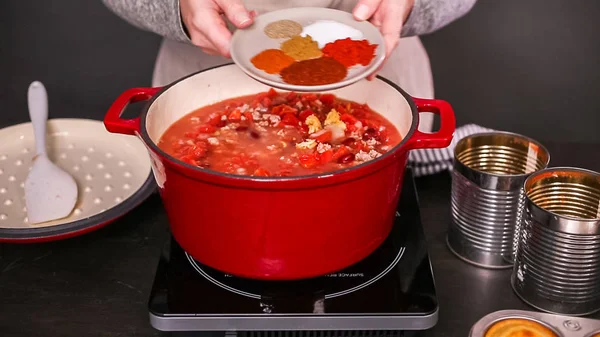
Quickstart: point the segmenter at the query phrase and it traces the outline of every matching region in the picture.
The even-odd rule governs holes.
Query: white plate
[[[231,43],[231,58],[247,75],[264,84],[280,89],[294,91],[326,91],[344,87],[363,79],[378,69],[385,59],[385,47],[383,37],[377,28],[367,21],[356,21],[351,13],[334,9],[309,7],[301,7],[280,10],[271,12],[255,17],[253,25],[244,29],[238,29],[234,32]],[[325,85],[307,86],[293,85],[285,83],[278,74],[269,74],[255,67],[250,60],[257,54],[266,49],[280,49],[280,44],[287,39],[272,39],[265,34],[264,30],[267,25],[278,20],[293,20],[304,27],[319,20],[330,20],[345,24],[361,31],[364,39],[368,40],[371,44],[377,44],[374,58],[368,66],[354,66],[348,69],[348,73],[345,79],[339,82]]]
[[[24,199],[24,185],[34,152],[34,140],[31,122],[12,126],[0,130],[0,211],[0,242],[23,242],[56,240],[85,233],[109,223],[126,213],[147,198],[154,189],[154,184],[149,156],[147,150],[141,141],[134,137],[108,133],[101,121],[80,119],[49,119],[47,126],[47,142],[49,156],[55,163],[73,176],[78,186],[78,201],[71,215],[66,218],[40,224],[32,225],[28,223]]]

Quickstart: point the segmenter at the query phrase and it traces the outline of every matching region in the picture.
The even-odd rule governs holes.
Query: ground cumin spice
[[[329,43],[324,46],[323,51],[324,56],[330,57],[335,59],[347,67],[351,67],[358,64],[366,66],[371,62],[375,55],[376,44],[371,44],[366,40],[353,40],[349,38],[334,41]]]
[[[334,59],[326,57],[321,57],[323,58],[312,59],[295,62],[281,71],[280,74],[283,81],[289,84],[311,86],[329,84],[338,82],[344,79],[347,74],[347,68],[342,64]]]
[[[285,41],[281,44],[281,50],[296,60],[299,61],[317,58],[321,57],[323,53],[318,46],[318,42],[313,40],[311,36],[308,35],[304,37],[300,36],[294,36],[289,39]]]
[[[256,55],[250,60],[253,65],[257,68],[266,72],[270,74],[278,74],[283,69],[289,66],[295,62],[293,58],[287,55],[283,51],[276,49],[267,49]]]
[[[276,39],[283,38],[287,38],[292,37],[298,35],[302,32],[303,28],[300,24],[294,21],[290,20],[280,20],[268,24],[264,29],[264,33],[270,38]]]

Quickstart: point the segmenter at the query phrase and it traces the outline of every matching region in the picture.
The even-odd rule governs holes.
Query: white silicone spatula
[[[28,92],[28,104],[30,117],[34,131],[36,154],[30,171],[24,184],[25,198],[28,220],[30,224],[40,223],[67,217],[72,211],[76,203],[78,195],[77,185],[73,177],[53,163],[47,156],[46,141],[46,126],[48,115],[48,103],[46,90],[41,82],[35,81],[30,84]]]

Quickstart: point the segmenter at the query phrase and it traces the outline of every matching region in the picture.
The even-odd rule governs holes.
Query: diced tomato
[[[314,111],[310,109],[305,109],[307,110],[303,110],[299,115],[299,117],[300,121],[305,122],[307,117],[315,113]]]
[[[326,143],[330,141],[332,138],[332,132],[329,130],[324,129],[324,130],[319,131],[311,135],[310,138],[314,139],[322,143]]]
[[[292,107],[287,105],[285,105],[283,110],[282,113],[283,114],[287,113],[291,113],[295,115],[297,115],[298,111],[298,109]]]
[[[292,91],[293,92],[289,92],[286,97],[286,100],[289,101],[297,98],[298,94],[297,93]]]
[[[222,122],[223,122],[221,114],[212,114],[207,121],[208,124],[211,125],[219,127]]]
[[[294,126],[298,127],[300,124],[300,120],[297,118],[296,118],[294,114],[290,113],[287,113],[282,117],[281,122],[284,125]]]
[[[241,115],[242,115],[240,110],[238,109],[236,109],[230,113],[228,117],[228,120],[232,122],[237,122],[241,120]]]
[[[283,105],[280,105],[276,106],[271,109],[271,114],[280,115],[281,115],[281,110],[282,112],[283,108],[285,105],[281,104]]]
[[[295,115],[298,111],[298,110],[292,107],[285,104],[284,104],[277,106],[272,108],[272,109],[271,113],[274,114],[281,116],[282,116],[287,113],[290,113]]]
[[[288,100],[286,104],[290,106],[295,106],[299,103],[297,102],[301,102],[299,97],[295,97],[297,98],[294,98],[290,100]]]
[[[207,151],[205,149],[201,148],[195,148],[192,154],[195,158],[196,159],[200,159],[205,156],[205,155]]]
[[[270,99],[277,97],[278,93],[272,88],[271,87],[267,93],[267,97],[272,98]]]
[[[264,107],[271,107],[272,103],[272,99],[268,97],[266,97],[262,99],[261,104]]]
[[[299,156],[299,161],[301,166],[305,168],[313,168],[318,165],[319,162],[316,157],[315,154],[304,154]]]
[[[344,115],[342,114],[347,114],[348,112],[346,108],[341,104],[339,104],[335,106],[335,110],[341,114]]]
[[[346,122],[345,125],[346,123],[346,131],[350,133],[351,133],[357,130],[357,128],[355,124],[350,124]]]
[[[359,121],[357,118],[352,115],[348,113],[345,113],[340,116],[340,118],[341,120],[349,124],[354,124]]]
[[[210,134],[214,133],[216,131],[216,127],[211,125],[202,125],[197,128],[197,132],[199,133]]]
[[[338,159],[347,154],[351,153],[348,147],[347,147],[343,145],[339,147],[333,152],[332,159],[333,160],[337,161]]]
[[[268,97],[268,92],[262,92],[258,94],[257,94],[255,99],[260,102],[263,98]]]
[[[324,152],[319,155],[319,160],[321,164],[324,164],[329,162],[333,160],[333,149],[332,151],[331,149]]]
[[[304,93],[302,94],[301,95],[301,99],[306,102],[311,102],[315,101],[318,97],[316,94],[312,93]]]
[[[363,126],[365,126],[378,130],[380,127],[381,126],[379,122],[372,119],[364,119],[360,121],[362,122]]]
[[[353,132],[357,130],[357,128],[355,124],[360,121],[357,118],[352,115],[348,113],[345,113],[341,115],[340,119],[345,122],[347,132]]]
[[[327,105],[331,105],[333,104],[335,100],[335,96],[332,94],[321,94],[319,98],[319,99],[323,104]]]
[[[271,175],[268,171],[262,168],[259,168],[255,170],[253,174],[255,176],[262,176],[267,177]]]
[[[254,125],[254,120],[252,114],[253,113],[248,112],[244,112],[243,115],[246,119],[246,121],[247,121],[249,125]]]

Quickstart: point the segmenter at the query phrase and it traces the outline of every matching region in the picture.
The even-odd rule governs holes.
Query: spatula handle
[[[44,154],[46,153],[46,126],[48,115],[48,102],[46,89],[42,83],[38,81],[35,81],[30,84],[28,92],[28,105],[30,118],[34,129],[35,145],[35,150],[37,155]]]

